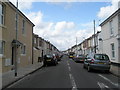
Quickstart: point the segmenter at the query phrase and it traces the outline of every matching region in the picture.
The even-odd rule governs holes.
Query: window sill
[[[0,24],[0,27],[4,28],[8,28],[4,25]]]
[[[25,37],[26,37],[26,34],[21,34]]]
[[[6,57],[2,54],[0,54],[0,58],[4,58]]]
[[[115,57],[110,60],[112,60],[116,61],[115,60]]]
[[[4,55],[0,54],[0,58],[4,57],[2,56]]]
[[[26,56],[26,54],[21,54],[21,56]]]
[[[111,38],[114,37],[114,34],[111,34],[110,36]]]

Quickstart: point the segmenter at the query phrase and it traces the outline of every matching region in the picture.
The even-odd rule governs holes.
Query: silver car
[[[92,69],[99,70],[103,70],[107,72],[109,72],[110,68],[110,60],[108,56],[109,55],[103,54],[90,54],[92,55],[87,55],[86,59],[85,59],[83,67],[86,68],[87,68],[88,72],[92,70]]]

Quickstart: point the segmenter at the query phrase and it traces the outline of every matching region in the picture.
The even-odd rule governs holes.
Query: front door
[[[12,56],[11,65],[14,65],[15,63],[15,59],[16,51],[15,47],[12,47]]]

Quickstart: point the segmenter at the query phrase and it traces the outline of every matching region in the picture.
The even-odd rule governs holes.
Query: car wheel
[[[84,70],[85,69],[85,65],[83,65]]]
[[[46,67],[47,64],[45,63],[44,62],[43,67]]]
[[[56,62],[55,61],[54,66],[56,66]]]
[[[90,66],[88,66],[87,71],[90,72],[91,70]]]
[[[104,71],[107,73],[110,73],[110,71],[108,70]]]

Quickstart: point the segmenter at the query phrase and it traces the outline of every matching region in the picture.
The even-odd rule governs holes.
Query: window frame
[[[111,54],[112,58],[115,58],[115,44],[113,43],[111,43]]]
[[[22,23],[22,34],[25,35],[25,22],[26,22],[23,18]]]
[[[5,23],[5,5],[2,3],[0,3],[1,9],[2,11],[0,13],[0,25],[4,25]]]
[[[114,35],[114,31],[113,28],[114,30],[113,25],[113,20],[110,20],[109,23],[110,32],[110,36],[113,36]]]
[[[25,55],[26,53],[26,45],[22,45],[21,48],[21,55]]]
[[[1,52],[0,50],[0,56],[3,56],[5,52],[5,41],[1,40],[0,41],[0,48]]]

